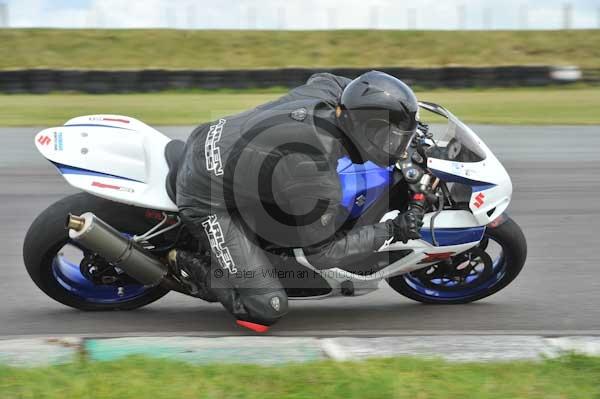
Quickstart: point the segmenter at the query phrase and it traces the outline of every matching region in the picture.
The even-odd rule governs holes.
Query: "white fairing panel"
[[[509,205],[512,195],[512,183],[510,177],[503,166],[491,152],[484,161],[473,163],[465,163],[436,159],[428,159],[428,167],[436,172],[443,172],[457,177],[454,181],[461,182],[461,178],[466,180],[483,182],[481,184],[471,183],[472,191],[469,208],[480,225],[485,225],[491,222],[503,213]]]
[[[153,209],[169,211],[177,211],[177,207],[168,196],[165,185],[168,168],[164,155],[165,147],[171,139],[149,126],[133,118],[114,115],[93,115],[79,117],[69,120],[64,126],[47,129],[37,134],[35,140],[36,147],[46,158],[54,163],[68,182],[75,187],[101,197],[127,204]]]
[[[462,140],[468,141],[470,145],[483,155],[483,160],[476,162],[456,162],[451,160],[429,157],[427,163],[428,169],[445,181],[462,183],[471,186],[472,190],[469,207],[474,217],[481,226],[486,225],[494,220],[504,212],[510,203],[512,195],[512,183],[509,175],[501,163],[483,141],[472,130],[446,109],[449,122],[449,128],[454,132],[460,133]]]

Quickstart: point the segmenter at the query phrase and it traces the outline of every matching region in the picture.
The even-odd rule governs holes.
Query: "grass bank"
[[[74,116],[99,113],[120,114],[135,117],[153,125],[193,125],[250,108],[278,97],[283,91],[266,90],[255,92],[203,92],[106,95],[62,94],[38,95],[0,95],[0,126],[41,126],[60,125]],[[467,123],[504,124],[600,124],[600,88],[589,87],[522,89],[452,90],[418,91],[419,99],[441,103]]]
[[[359,398],[519,398],[595,398],[600,396],[600,359],[574,355],[540,362],[482,363],[451,363],[435,360],[421,360],[409,358],[380,359],[357,362],[334,363],[330,361],[272,367],[244,365],[193,365],[171,361],[137,358],[108,362],[79,363],[45,368],[23,369],[0,367],[0,395],[3,399],[18,398],[54,399],[133,398],[266,398],[342,398],[346,399]]]
[[[339,67],[392,66],[427,67],[458,65],[472,66],[493,65],[531,65],[535,64],[570,65],[574,63],[583,68],[600,68],[600,30],[536,31],[414,31],[392,30],[284,31],[266,31],[204,30],[198,31],[176,30],[87,30],[35,29],[0,29],[0,69],[45,68],[68,69],[141,69],[154,68],[177,69],[219,69],[305,67]]]

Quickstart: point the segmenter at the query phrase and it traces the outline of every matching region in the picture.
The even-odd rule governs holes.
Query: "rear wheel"
[[[141,234],[157,223],[144,218],[146,210],[109,201],[84,193],[79,193],[65,198],[53,204],[39,215],[30,227],[25,239],[23,249],[24,263],[31,278],[41,290],[56,301],[81,310],[127,310],[139,308],[155,301],[170,291],[161,287],[147,287],[137,282],[105,262],[85,248],[80,247],[70,240],[65,225],[66,216],[70,213],[78,215],[87,212],[92,212],[118,230],[128,235]]]
[[[483,239],[479,245],[466,252],[454,257],[450,262],[443,262],[409,273],[388,279],[390,286],[399,293],[409,298],[420,302],[434,304],[460,304],[472,302],[489,296],[501,290],[516,278],[522,269],[526,259],[527,251],[526,241],[521,229],[514,221],[507,216],[503,215],[500,223],[494,226],[488,226]]]

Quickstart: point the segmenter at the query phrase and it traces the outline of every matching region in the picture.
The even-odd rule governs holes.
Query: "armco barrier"
[[[504,66],[475,68],[461,67],[431,68],[340,68],[330,69],[310,68],[259,69],[251,70],[150,70],[128,71],[62,70],[33,69],[29,70],[0,71],[0,93],[47,93],[55,91],[74,91],[90,93],[111,93],[144,92],[183,89],[209,89],[228,88],[232,89],[265,88],[277,86],[294,87],[302,84],[315,72],[328,72],[352,78],[372,69],[382,70],[404,80],[409,84],[425,88],[442,87],[485,87],[540,86],[564,81],[563,77],[568,77],[567,81],[572,81],[572,77],[577,75],[572,72],[574,67],[560,68],[549,66]],[[556,73],[566,69],[569,73]]]

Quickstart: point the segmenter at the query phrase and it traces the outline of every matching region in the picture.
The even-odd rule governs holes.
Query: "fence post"
[[[8,28],[9,26],[8,9],[8,5],[5,3],[0,3],[0,28]]]
[[[285,9],[284,7],[280,7],[279,6],[277,15],[278,23],[278,29],[281,30],[285,29],[286,27],[286,18]]]
[[[417,14],[417,10],[414,8],[409,8],[407,14],[407,28],[410,30],[416,30],[417,28],[417,20],[416,22]]]
[[[491,30],[492,28],[492,9],[489,7],[485,7],[483,13],[483,28],[486,30]]]
[[[457,8],[458,24],[458,29],[461,30],[465,30],[466,28],[466,8],[464,4],[463,5],[459,5]]]
[[[519,28],[525,30],[529,28],[528,23],[529,22],[528,15],[528,6],[524,4],[520,6],[519,11]]]
[[[568,30],[572,28],[572,3],[568,3],[564,5],[563,10],[563,29]]]

